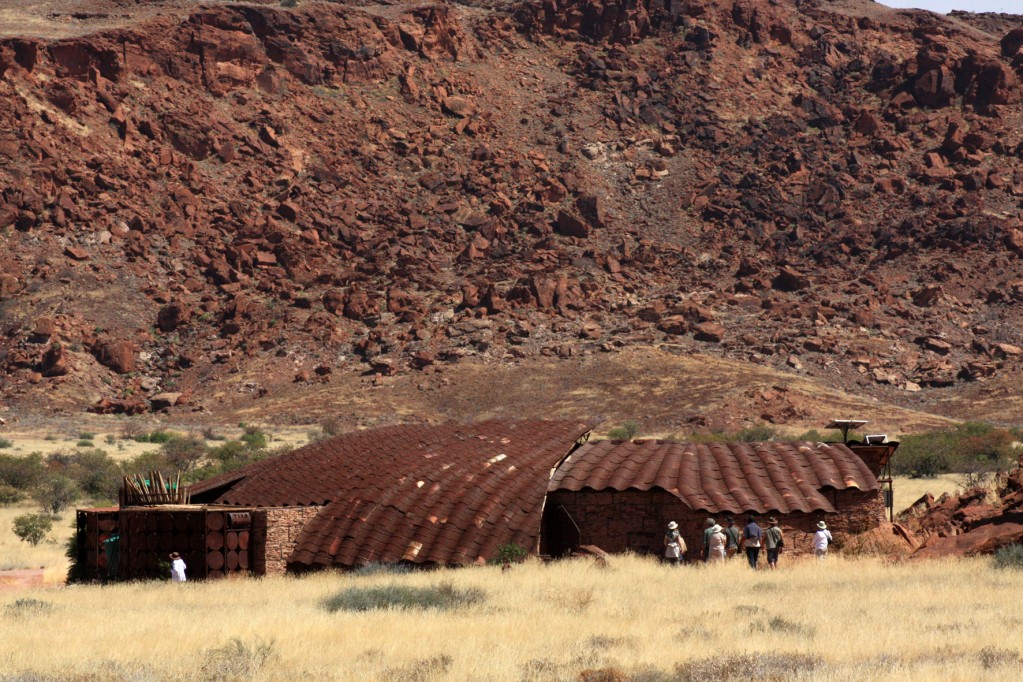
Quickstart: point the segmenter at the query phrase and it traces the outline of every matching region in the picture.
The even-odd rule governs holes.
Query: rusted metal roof
[[[677,496],[691,508],[715,513],[819,511],[834,512],[835,508],[823,492],[825,488],[879,490],[877,478],[857,455],[845,445],[801,442],[727,443],[691,444],[656,441],[601,441],[584,444],[561,465],[552,478],[549,490],[649,490],[657,487]]]
[[[535,546],[550,472],[593,426],[582,421],[492,421],[470,424],[392,426],[342,435],[193,486],[193,500],[256,506],[293,506],[326,505],[320,514],[305,526],[290,562],[314,565],[358,565],[370,562],[412,561],[417,563],[466,564],[492,557],[497,547],[513,542],[526,547]],[[201,493],[217,495],[208,501]]]

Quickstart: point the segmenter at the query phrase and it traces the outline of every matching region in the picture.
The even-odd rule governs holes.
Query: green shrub
[[[162,444],[161,450],[168,464],[180,471],[190,471],[207,453],[207,447],[203,438],[191,434],[186,436],[176,435]]]
[[[76,442],[76,447],[83,448],[90,448],[94,447],[94,441],[90,440],[83,439]]]
[[[611,429],[608,433],[608,438],[612,440],[632,440],[638,432],[638,425],[633,421],[627,421],[622,426]]]
[[[933,477],[945,473],[961,473],[969,475],[966,484],[975,483],[991,474],[1011,468],[1017,458],[1012,444],[1021,437],[1016,429],[999,428],[982,422],[966,422],[953,427],[900,436],[900,446],[892,462],[893,473],[919,478]]]
[[[993,559],[993,563],[996,568],[1023,570],[1023,545],[1019,544],[1012,544],[999,548],[995,553]]]
[[[46,477],[47,473],[43,458],[40,453],[36,452],[23,457],[8,455],[0,455],[0,484],[7,485],[19,490],[28,490],[36,486]]]
[[[262,449],[267,447],[268,441],[267,435],[261,430],[255,427],[246,427],[244,433],[239,439],[249,447],[253,449]]]
[[[284,8],[295,8],[298,4],[298,0],[281,0],[280,6]]]
[[[207,650],[201,667],[202,679],[220,681],[253,679],[263,667],[278,656],[274,640],[265,642],[257,636],[251,643],[247,643],[238,638],[233,638],[224,646]]]
[[[451,583],[446,582],[432,587],[415,587],[397,584],[372,587],[353,587],[325,600],[322,606],[331,613],[342,611],[364,611],[382,609],[435,609],[444,610],[473,605],[482,602],[485,598],[485,592],[479,588],[456,589]]]
[[[495,554],[494,563],[502,564],[507,563],[520,563],[525,560],[529,553],[528,549],[515,543],[508,543],[498,547]]]
[[[735,442],[742,442],[746,443],[753,442],[763,442],[772,440],[776,434],[775,429],[765,424],[757,424],[752,426],[743,428],[736,432],[734,438]]]
[[[13,445],[12,441],[4,438],[0,438],[0,449],[11,448]]]
[[[155,444],[162,444],[167,442],[173,438],[175,434],[169,431],[157,430],[148,434],[144,434],[140,437],[136,437],[136,440],[140,442],[147,442]]]
[[[88,441],[94,440],[96,434],[89,432],[82,432],[78,434],[78,440],[90,440]]]
[[[116,500],[121,482],[122,473],[120,465],[101,449],[88,449],[69,452],[59,452],[50,454],[46,460],[50,472],[64,475],[73,480],[85,495],[95,499]]]
[[[9,506],[17,503],[24,499],[24,492],[6,484],[0,484],[0,506]]]
[[[33,491],[32,496],[39,503],[43,510],[55,515],[59,514],[70,506],[81,497],[81,490],[73,479],[63,474],[58,474],[50,476]]]
[[[46,536],[52,528],[52,520],[48,515],[42,514],[25,514],[14,518],[13,523],[13,533],[23,541],[35,546],[39,544]]]

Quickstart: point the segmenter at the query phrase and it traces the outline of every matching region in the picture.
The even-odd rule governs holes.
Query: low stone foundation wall
[[[304,528],[323,509],[322,505],[308,507],[277,507],[262,509],[255,515],[253,532],[259,540],[257,546],[263,545],[264,552],[254,557],[254,568],[256,573],[265,575],[282,574],[286,572],[287,563]]]

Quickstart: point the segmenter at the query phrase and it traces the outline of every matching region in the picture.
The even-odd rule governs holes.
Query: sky
[[[904,8],[917,8],[926,9],[938,12],[946,13],[952,10],[960,10],[976,12],[1003,12],[1017,14],[1023,14],[1023,0],[878,0],[883,4],[891,7]]]

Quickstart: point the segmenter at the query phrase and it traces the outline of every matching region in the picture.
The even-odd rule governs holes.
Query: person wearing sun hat
[[[764,533],[764,538],[767,555],[768,565],[770,569],[776,569],[779,554],[784,544],[783,534],[776,517],[769,517],[768,522],[769,526]]]
[[[708,544],[708,562],[716,562],[725,560],[726,552],[727,538],[720,525],[716,524],[709,529]]]
[[[665,549],[664,559],[676,567],[684,560],[684,556],[687,549],[685,542],[678,530],[678,525],[674,520],[668,523],[668,529],[664,536],[663,542]]]
[[[827,555],[829,546],[833,539],[825,521],[821,520],[817,525],[818,530],[814,533],[813,540],[814,553],[819,559],[824,560]]]

